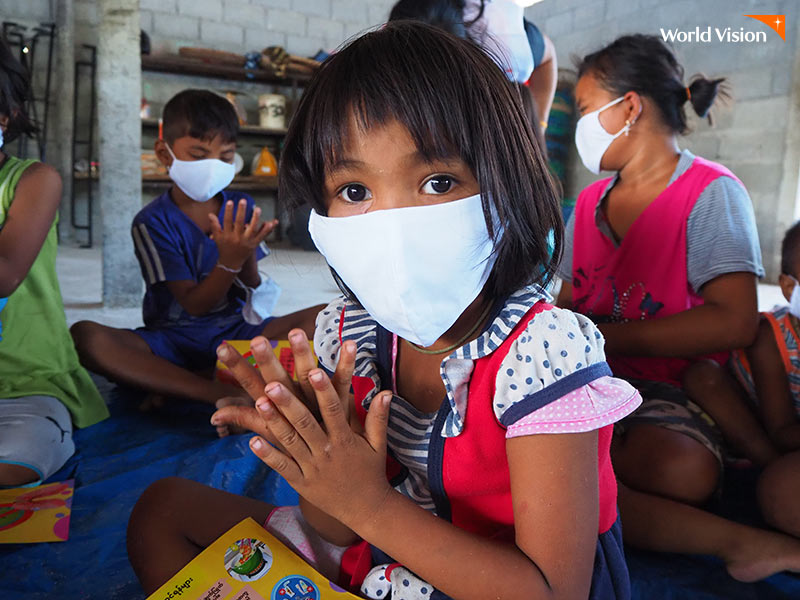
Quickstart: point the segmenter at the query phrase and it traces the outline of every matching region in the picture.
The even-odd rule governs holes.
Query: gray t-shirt
[[[734,272],[751,272],[762,278],[764,273],[752,202],[744,186],[730,177],[721,176],[710,183],[699,196],[688,218],[687,227],[687,270],[689,283],[698,295],[704,284],[721,275]],[[570,217],[566,226],[563,255],[558,270],[558,276],[568,282],[572,282],[573,242],[575,231],[574,212]],[[609,183],[598,202],[596,225],[617,246],[617,242],[606,221],[599,216],[599,209],[603,200],[617,180],[616,175]],[[683,150],[675,170],[668,184],[670,185],[691,166],[695,157],[689,150]]]

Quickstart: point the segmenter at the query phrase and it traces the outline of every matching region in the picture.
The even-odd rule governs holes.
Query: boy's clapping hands
[[[260,222],[261,208],[254,207],[250,221],[245,224],[245,218],[247,207],[246,199],[240,199],[235,218],[233,201],[227,201],[224,209],[222,226],[216,214],[210,213],[209,218],[211,222],[211,232],[210,236],[216,244],[219,252],[219,263],[229,269],[235,270],[240,269],[247,259],[251,257],[257,246],[274,230],[278,223],[277,219]]]

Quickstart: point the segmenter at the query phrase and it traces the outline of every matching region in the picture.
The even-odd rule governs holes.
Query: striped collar
[[[455,350],[445,360],[456,358],[476,360],[490,354],[502,344],[529,309],[540,300],[552,301],[550,294],[538,285],[532,285],[514,293],[495,311],[495,315],[491,321],[478,338]]]
[[[468,393],[468,386],[472,373],[474,361],[492,353],[506,340],[516,326],[532,306],[541,300],[549,301],[552,299],[549,293],[539,286],[534,285],[515,292],[505,302],[480,336],[466,345],[459,348],[443,360],[440,366],[440,374],[445,385],[451,410],[445,419],[442,429],[442,437],[454,437],[460,434],[463,429]]]
[[[501,345],[532,306],[541,300],[552,301],[550,294],[538,285],[532,285],[513,293],[497,310],[489,324],[477,338],[457,349],[441,361],[440,374],[444,383],[450,408],[442,430],[442,437],[454,437],[461,433],[465,417],[469,382],[472,373],[474,361],[489,355]],[[351,339],[356,341],[358,349],[354,376],[371,378],[374,386],[361,403],[367,408],[378,391],[392,387],[390,381],[382,382],[378,372],[377,359],[377,324],[365,310],[345,300],[345,321],[342,325],[341,338],[345,340]]]

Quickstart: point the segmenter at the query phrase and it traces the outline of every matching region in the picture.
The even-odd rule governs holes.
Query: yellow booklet
[[[270,341],[275,355],[289,376],[296,381],[297,379],[294,366],[294,357],[288,340],[279,340],[277,341]],[[235,348],[252,366],[258,367],[249,346],[251,340],[226,340],[226,343]],[[215,375],[218,381],[235,385],[239,385],[237,381],[224,364],[218,360],[216,364]],[[312,352],[313,356],[313,343],[309,342]],[[314,360],[316,363],[316,357],[314,354]]]
[[[174,600],[178,599],[203,600],[346,600],[359,598],[330,582],[249,517],[226,532],[179,572],[150,596],[147,600]]]
[[[72,500],[74,489],[74,479],[32,487],[0,490],[0,543],[26,543],[64,541],[68,540]]]

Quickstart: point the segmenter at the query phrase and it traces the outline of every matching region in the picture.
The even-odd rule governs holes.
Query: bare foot
[[[252,407],[255,405],[253,400],[247,397],[232,396],[228,396],[219,399],[215,403],[216,408],[220,409],[227,406],[243,406]],[[238,434],[245,433],[248,429],[234,425],[229,425],[228,424],[215,426],[219,437],[224,437],[233,434]]]
[[[146,395],[139,405],[139,410],[142,412],[148,412],[160,409],[166,404],[166,397],[156,393],[151,393]]]
[[[740,543],[730,550],[727,556],[723,556],[728,572],[733,578],[743,582],[752,582],[760,580],[782,571],[800,572],[800,539],[772,531],[763,530],[747,527],[747,535],[740,537]]]

